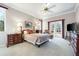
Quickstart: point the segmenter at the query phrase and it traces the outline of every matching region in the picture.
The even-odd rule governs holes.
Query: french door
[[[48,28],[49,32],[53,34],[53,37],[58,37],[63,38],[64,36],[64,20],[56,20],[54,21],[49,21],[48,24]]]

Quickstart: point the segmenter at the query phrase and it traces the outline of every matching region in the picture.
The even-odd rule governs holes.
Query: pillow
[[[37,30],[36,29],[36,33],[39,33],[41,31]]]
[[[34,31],[30,30],[29,29],[28,34],[32,34],[33,32]]]
[[[24,30],[24,34],[32,34],[33,32],[33,30],[27,29],[28,30]]]

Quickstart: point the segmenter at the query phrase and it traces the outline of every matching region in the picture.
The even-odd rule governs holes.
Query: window
[[[6,13],[4,12],[7,10],[1,7],[0,8],[0,31],[4,31],[4,24]]]
[[[57,21],[52,21],[48,22],[48,26],[50,33],[53,33],[53,36],[56,37],[64,37],[64,20],[55,20]]]

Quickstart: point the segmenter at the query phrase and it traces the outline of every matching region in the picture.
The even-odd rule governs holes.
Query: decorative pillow
[[[41,31],[37,30],[36,29],[36,33],[39,33]]]
[[[28,34],[32,34],[33,32],[33,30],[28,29],[23,31],[26,32]]]
[[[29,34],[32,34],[33,32],[33,30],[29,30]]]

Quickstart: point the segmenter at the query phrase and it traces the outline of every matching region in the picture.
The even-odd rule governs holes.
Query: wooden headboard
[[[27,31],[27,34],[32,34],[33,32],[33,30],[27,29],[26,30],[22,30],[24,31],[22,32]]]

